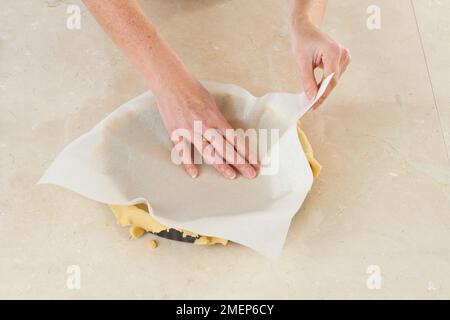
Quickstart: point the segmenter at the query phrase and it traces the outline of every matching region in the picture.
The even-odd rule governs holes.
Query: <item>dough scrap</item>
[[[148,246],[152,249],[153,249],[157,248],[158,244],[159,243],[155,240],[151,240],[149,241],[148,242]]]
[[[139,204],[135,205],[108,205],[115,215],[117,224],[124,226],[131,226],[129,231],[132,238],[140,238],[146,231],[157,235],[166,232],[166,233],[175,232],[181,233],[182,239],[189,239],[189,242],[200,245],[209,245],[218,244],[227,245],[229,241],[217,237],[200,235],[190,231],[181,229],[182,230],[173,229],[158,222],[150,215],[146,204]],[[312,147],[306,135],[302,130],[300,126],[300,122],[297,122],[297,128],[298,136],[305,155],[310,165],[314,178],[317,178],[320,172],[322,167],[319,162],[315,159]],[[155,240],[151,240],[149,246],[156,249],[157,243]]]

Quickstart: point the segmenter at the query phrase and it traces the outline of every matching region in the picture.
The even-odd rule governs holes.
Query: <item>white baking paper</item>
[[[234,180],[225,179],[211,167],[205,164],[201,165],[201,174],[195,180],[188,176],[182,166],[177,166],[171,161],[170,152],[172,146],[157,109],[154,97],[151,92],[147,92],[122,105],[87,133],[83,135],[64,148],[42,177],[38,183],[58,185],[105,204],[117,204],[128,205],[147,202],[153,217],[169,227],[185,229],[199,234],[219,237],[239,243],[255,250],[270,258],[276,258],[281,252],[291,220],[299,209],[312,185],[313,179],[310,167],[298,139],[295,123],[323,93],[332,75],[324,80],[314,101],[309,102],[305,94],[270,93],[262,97],[254,97],[248,91],[235,85],[204,81],[203,85],[212,93],[225,117],[233,124],[245,128],[279,128],[280,133],[276,148],[272,146],[264,158],[270,162],[274,151],[279,152],[279,168],[276,174],[259,176],[255,179],[249,180],[240,176]]]

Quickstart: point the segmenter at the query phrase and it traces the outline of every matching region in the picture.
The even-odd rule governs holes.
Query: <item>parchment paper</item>
[[[261,175],[252,180],[240,177],[234,180],[225,179],[209,166],[203,163],[199,178],[193,179],[186,174],[181,166],[176,166],[170,159],[171,142],[163,125],[152,92],[146,92],[119,107],[90,131],[80,137],[63,149],[38,183],[59,185],[94,200],[107,204],[131,205],[145,202],[156,219],[169,227],[185,229],[199,234],[219,237],[239,243],[255,250],[271,258],[276,258],[281,252],[291,220],[299,209],[312,185],[313,179],[311,170],[298,139],[295,123],[313,104],[322,95],[332,76],[324,80],[314,101],[309,102],[305,94],[272,93],[256,98],[244,89],[234,85],[206,81],[201,82],[215,98],[225,117],[234,125],[245,129],[252,128],[280,129],[279,140],[261,157],[270,163],[275,156],[274,152],[278,152],[279,166],[277,173],[272,175]]]

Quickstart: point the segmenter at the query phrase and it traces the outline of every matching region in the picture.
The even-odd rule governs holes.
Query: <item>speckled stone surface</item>
[[[152,250],[146,246],[152,235],[130,241],[127,229],[116,226],[113,216],[107,207],[54,186],[37,186],[36,182],[62,148],[94,125],[121,104],[147,89],[144,81],[103,33],[80,1],[26,1],[4,0],[0,14],[0,240],[0,298],[367,298],[450,298],[450,135],[449,57],[450,0],[379,0],[382,20],[380,31],[366,28],[367,8],[373,2],[352,0],[332,1],[323,28],[351,50],[353,62],[339,86],[322,108],[305,116],[303,125],[324,168],[298,215],[294,218],[283,253],[277,261],[271,261],[240,245],[204,247],[160,239],[158,249]],[[155,0],[142,2],[145,11],[192,71],[200,78],[235,83],[258,95],[271,91],[297,92],[301,89],[290,47],[286,3],[273,0]],[[82,11],[80,31],[66,29],[67,7],[71,4],[79,5]],[[382,277],[381,288],[373,291],[366,286],[369,265],[378,265]],[[81,272],[80,289],[70,289],[66,283],[74,264]]]

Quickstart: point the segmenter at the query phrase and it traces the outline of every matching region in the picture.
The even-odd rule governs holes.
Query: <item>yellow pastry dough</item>
[[[159,243],[155,240],[151,240],[148,242],[148,246],[152,249],[153,249],[157,248],[158,244]]]
[[[117,224],[124,226],[130,226],[130,233],[134,239],[140,236],[133,236],[137,228],[141,230],[157,234],[163,231],[169,231],[172,229],[164,225],[155,220],[149,213],[147,206],[143,204],[129,206],[125,205],[110,205],[110,207],[116,217]],[[203,236],[196,234],[196,233],[181,229],[180,231],[183,237],[192,237],[197,239],[193,240],[195,244],[206,244],[210,245],[215,244],[221,244],[226,245],[228,241],[217,237]]]
[[[135,238],[140,238],[145,232],[145,230],[140,227],[136,226],[132,226],[131,228],[130,226],[129,232],[131,237],[137,239]]]
[[[124,205],[109,205],[116,218],[117,224],[124,226],[131,226],[129,231],[132,238],[140,238],[146,231],[156,234],[167,231],[174,230],[162,224],[157,221],[149,214],[149,210],[145,204],[139,204],[130,206]],[[298,121],[297,128],[298,136],[303,149],[312,171],[314,179],[318,176],[322,167],[318,161],[314,158],[313,150],[307,137],[300,127],[300,123]],[[223,239],[216,237],[199,235],[193,232],[182,230],[177,230],[182,233],[182,238],[189,237],[195,238],[193,244],[208,245],[218,244],[227,245],[228,240]],[[151,245],[149,241],[149,244],[152,248],[156,248],[157,243],[154,239]]]
[[[304,152],[309,163],[313,174],[313,178],[317,178],[322,168],[322,167],[319,162],[315,159],[312,147],[306,135],[302,130],[300,126],[300,122],[298,122],[297,125],[297,130],[298,136]]]

